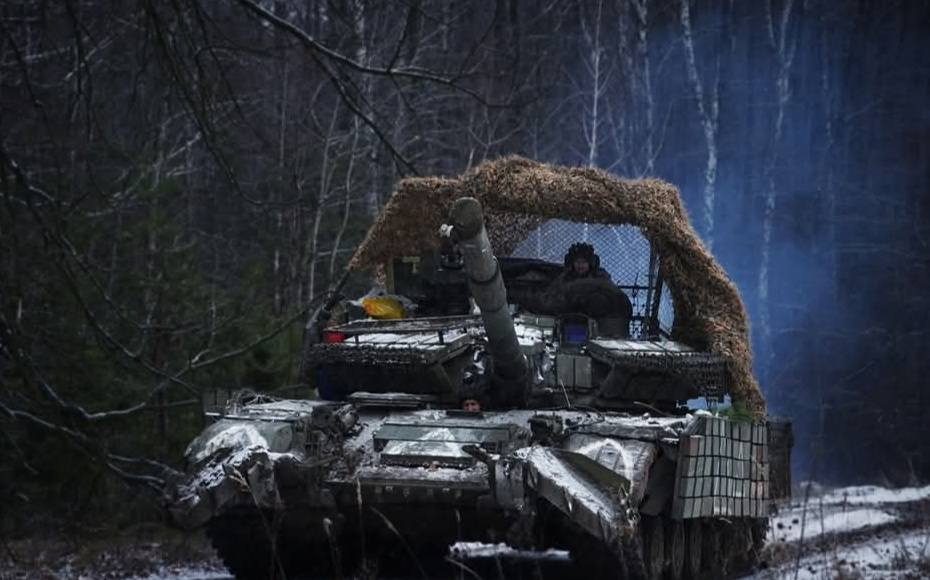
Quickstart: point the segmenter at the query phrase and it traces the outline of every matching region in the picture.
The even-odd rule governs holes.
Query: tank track
[[[286,573],[278,563],[270,539],[260,514],[249,515],[227,516],[213,519],[207,524],[206,533],[218,555],[231,573],[239,580],[263,580],[273,578],[283,578]]]
[[[218,555],[231,573],[239,580],[291,580],[307,578],[330,578],[342,575],[341,564],[342,558],[337,548],[332,550],[328,545],[322,545],[307,536],[307,528],[285,527],[272,513],[252,511],[233,515],[226,515],[215,518],[208,523],[206,533]]]
[[[704,519],[678,522],[666,517],[644,517],[637,532],[622,540],[614,549],[596,542],[578,529],[572,529],[570,541],[575,572],[589,577],[640,580],[704,580],[733,577],[749,572],[756,566],[768,524],[766,519],[735,518],[729,521]],[[268,513],[250,512],[216,518],[209,523],[206,531],[218,554],[231,573],[239,580],[266,580],[306,578],[330,578],[352,572],[341,566],[355,559],[327,546],[310,544],[303,535],[284,528]],[[361,577],[368,565],[356,562],[360,567]],[[699,554],[691,553],[697,547]]]
[[[674,521],[667,517],[644,517],[637,533],[621,542],[619,548],[611,549],[586,537],[579,537],[574,540],[575,565],[579,572],[589,577],[640,580],[716,580],[722,578],[738,577],[751,571],[756,567],[768,524],[766,519],[735,518],[729,521],[704,519],[687,522]],[[688,547],[694,545],[700,552],[694,555]]]

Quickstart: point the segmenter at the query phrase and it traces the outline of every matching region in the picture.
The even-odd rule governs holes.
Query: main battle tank
[[[669,243],[653,233],[643,280],[624,289],[605,276],[566,276],[573,266],[525,257],[495,258],[480,202],[472,197],[454,197],[440,235],[420,255],[392,255],[384,272],[389,293],[405,296],[406,316],[395,319],[327,320],[327,311],[314,317],[306,353],[322,399],[282,400],[251,394],[237,396],[187,448],[188,477],[170,497],[169,510],[176,524],[189,528],[204,526],[223,560],[238,578],[359,577],[451,577],[477,570],[487,556],[510,577],[528,574],[519,561],[530,561],[537,576],[541,562],[569,574],[583,572],[598,578],[714,578],[754,565],[774,505],[789,494],[790,423],[768,418],[758,408],[730,414],[689,408],[688,401],[721,402],[734,390],[733,354],[676,340],[660,321],[663,301],[669,298],[660,261],[682,260],[687,244],[661,254],[651,246]],[[385,252],[378,241],[391,226],[380,219],[356,259]],[[536,228],[542,222],[509,217],[503,230]],[[677,299],[674,305],[693,327],[699,316]],[[386,216],[403,206],[389,203]]]

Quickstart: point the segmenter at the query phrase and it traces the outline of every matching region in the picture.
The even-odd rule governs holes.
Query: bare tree
[[[652,87],[652,65],[650,56],[648,35],[649,29],[648,0],[628,0],[633,9],[636,20],[636,54],[638,58],[638,63],[632,76],[633,92],[643,111],[644,127],[644,134],[642,135],[643,157],[641,164],[635,171],[638,176],[651,176],[655,173],[656,147],[655,105]]]
[[[721,61],[721,51],[714,51],[712,70],[709,82],[705,84],[698,70],[690,5],[690,0],[679,0],[679,18],[682,29],[682,40],[686,70],[692,89],[705,142],[706,154],[706,162],[704,170],[704,183],[701,207],[701,223],[705,242],[711,250],[714,244],[715,224],[716,187],[718,168],[718,145],[717,141],[719,129]]]
[[[597,165],[600,146],[604,136],[603,126],[607,123],[602,100],[607,89],[612,67],[606,56],[606,52],[601,37],[603,25],[603,0],[598,0],[592,14],[586,13],[584,2],[580,6],[580,22],[584,47],[582,58],[587,75],[586,82],[575,81],[581,93],[586,97],[587,103],[584,107],[584,115],[581,120],[584,139],[584,163],[591,168]],[[589,84],[589,89],[583,86]]]
[[[773,17],[773,7],[771,1],[766,2],[766,20],[769,46],[773,54],[776,64],[774,84],[776,103],[767,160],[764,168],[765,186],[765,202],[762,223],[762,235],[757,290],[759,305],[759,319],[758,323],[760,346],[758,350],[762,355],[762,368],[765,373],[769,370],[773,354],[771,342],[772,335],[770,284],[770,271],[773,229],[778,195],[776,168],[779,158],[780,144],[784,128],[786,109],[790,99],[790,75],[797,45],[797,37],[791,34],[791,18],[793,7],[793,0],[785,0],[782,6],[776,23]]]

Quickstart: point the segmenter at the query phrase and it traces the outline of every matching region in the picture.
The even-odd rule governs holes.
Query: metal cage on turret
[[[636,339],[644,339],[661,335],[668,338],[674,318],[674,308],[667,286],[663,283],[659,270],[658,256],[638,227],[631,225],[596,224],[553,219],[538,224],[511,252],[511,257],[540,259],[548,262],[561,263],[571,244],[581,241],[591,243],[600,259],[600,266],[608,272],[612,280],[626,293],[633,307],[633,316],[630,322],[630,337]]]

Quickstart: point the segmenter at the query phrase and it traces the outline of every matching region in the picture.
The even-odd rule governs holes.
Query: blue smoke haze
[[[930,35],[930,4],[905,2],[794,2],[786,30],[786,51],[792,52],[786,103],[778,104],[779,63],[769,32],[764,3],[698,2],[691,10],[697,64],[707,98],[719,70],[718,168],[713,232],[708,232],[701,216],[707,146],[686,70],[677,3],[657,4],[650,15],[649,42],[653,104],[661,132],[654,174],[679,185],[695,224],[740,289],[752,319],[756,370],[773,412],[795,418],[795,477],[847,481],[883,479],[897,484],[930,477],[929,428],[915,410],[930,408],[922,383],[930,368],[920,343],[930,324],[928,246],[930,155]],[[762,335],[759,279],[768,184],[774,183],[775,199],[770,247],[770,339]],[[622,174],[635,174],[635,162],[614,162],[621,153],[633,159],[639,152],[619,152],[605,139],[597,163]],[[556,161],[584,164],[579,145]],[[780,3],[775,3],[774,46],[779,44]],[[640,101],[629,118],[642,120],[646,110]],[[778,115],[782,114],[781,139],[775,140]],[[591,115],[582,100],[579,115]],[[581,136],[584,119],[574,129]]]

